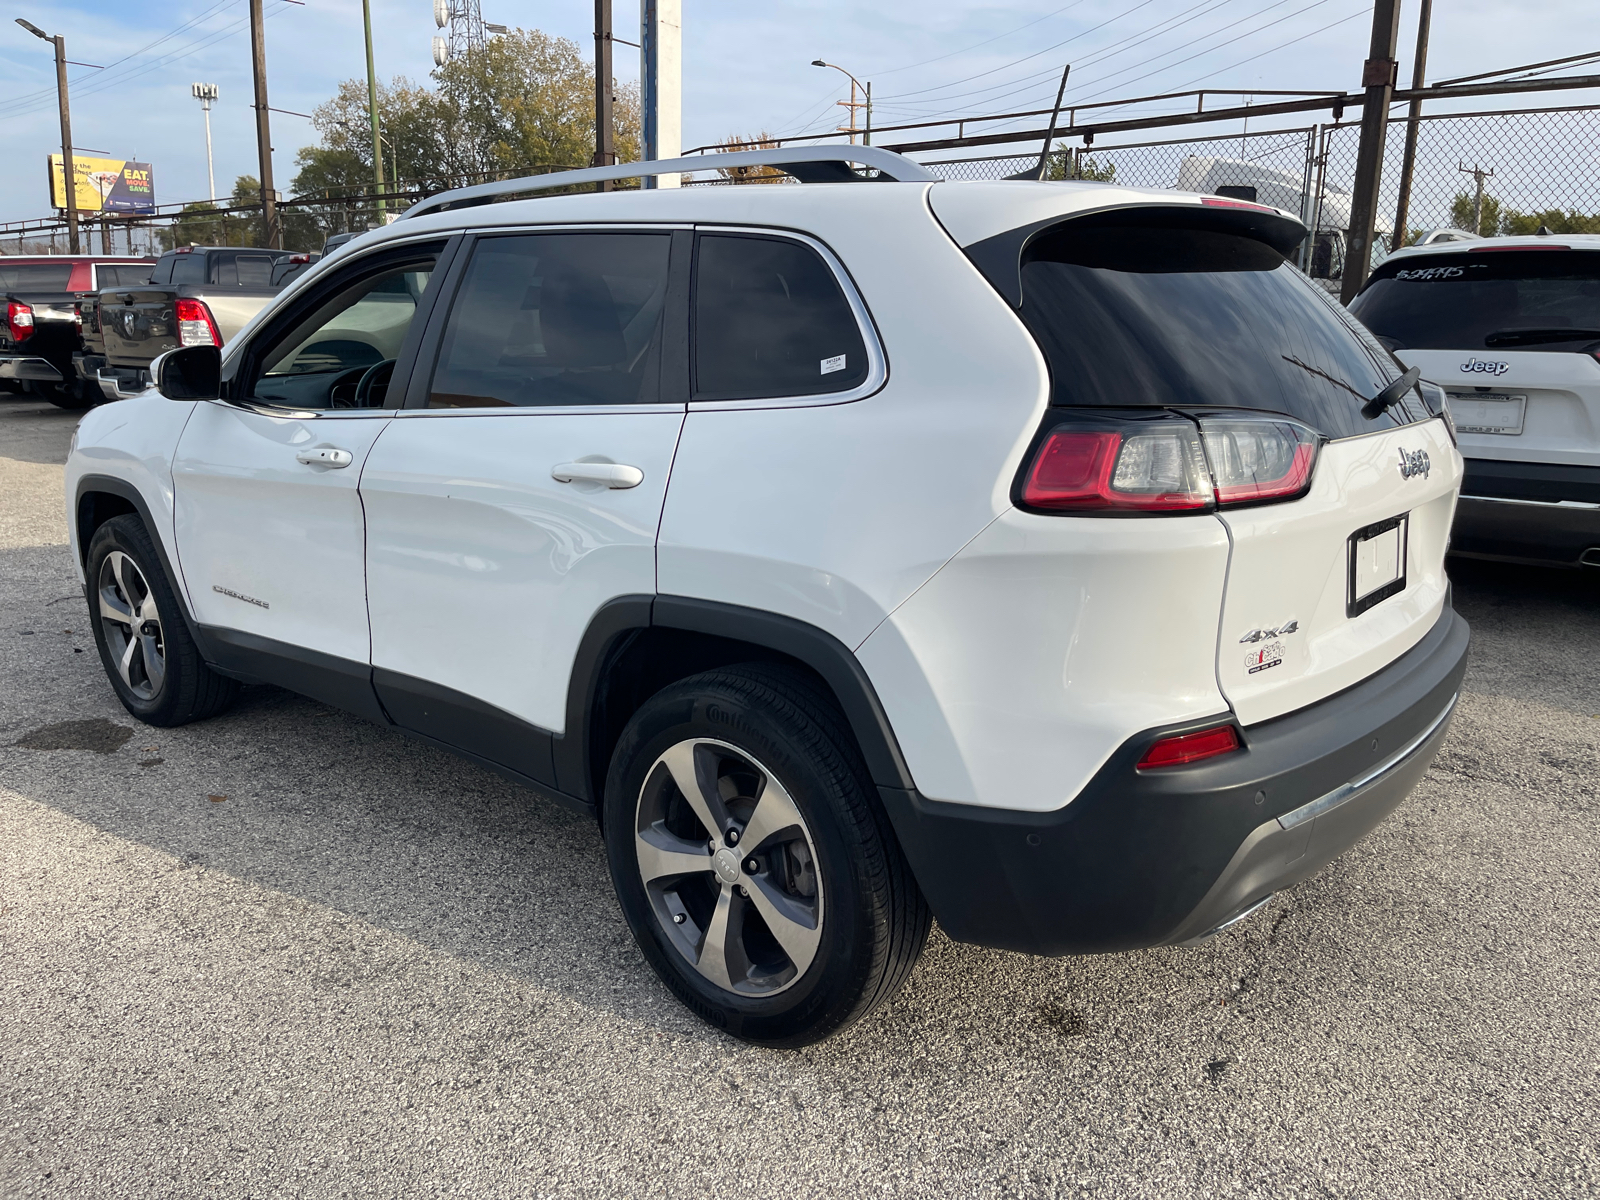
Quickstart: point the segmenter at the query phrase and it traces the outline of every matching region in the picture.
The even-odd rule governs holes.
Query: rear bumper
[[[1276,891],[1311,875],[1370,831],[1411,792],[1445,736],[1466,663],[1470,630],[1449,607],[1419,645],[1377,674],[1335,697],[1244,731],[1246,750],[1189,766],[1140,773],[1133,766],[1150,742],[1170,730],[1150,730],[1122,745],[1073,802],[1055,813],[1030,813],[928,801],[912,791],[880,788],[885,806],[920,885],[942,927],[956,940],[1043,955],[1120,951],[1199,939]]]
[[[1600,467],[1469,459],[1451,537],[1450,553],[1469,557],[1552,566],[1600,565]]]
[[[0,355],[0,380],[57,383],[62,382],[63,376],[56,366],[42,356],[12,355]]]

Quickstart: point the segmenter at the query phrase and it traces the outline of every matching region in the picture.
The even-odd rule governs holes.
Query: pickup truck
[[[97,295],[82,298],[83,350],[79,370],[83,377],[98,386],[105,399],[116,399],[140,390],[149,382],[148,367],[158,355],[183,345],[223,345],[281,290],[293,255],[280,251],[248,248],[192,246],[171,250],[159,257],[147,283],[101,288]]]
[[[148,280],[155,258],[54,255],[0,257],[0,371],[0,390],[14,393],[32,392],[66,408],[85,407],[99,398],[99,392],[87,387],[74,368],[80,344],[78,295],[107,287],[136,285]]]

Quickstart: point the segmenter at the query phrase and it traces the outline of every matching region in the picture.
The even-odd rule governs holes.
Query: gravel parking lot
[[[632,945],[611,895],[600,839],[585,821],[452,757],[280,690],[253,687],[223,719],[165,732],[134,723],[104,681],[65,544],[60,471],[75,416],[12,396],[0,401],[0,1197],[646,1196],[1589,1197],[1600,1185],[1600,579],[1456,564],[1456,600],[1477,638],[1464,696],[1443,755],[1399,813],[1333,867],[1206,946],[1081,959],[1039,960],[955,944],[936,931],[913,979],[891,1006],[827,1044],[798,1053],[749,1049],[698,1024],[657,983]]]

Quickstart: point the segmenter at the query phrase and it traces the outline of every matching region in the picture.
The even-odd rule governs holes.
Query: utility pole
[[[1341,288],[1341,301],[1348,304],[1365,282],[1369,273],[1384,155],[1387,120],[1397,74],[1396,50],[1399,22],[1399,0],[1375,0],[1369,55],[1364,64],[1362,81],[1365,92],[1358,157],[1351,207],[1351,226]]]
[[[378,109],[373,44],[370,14],[370,0],[363,0],[363,12],[369,100],[369,116],[371,128],[373,153],[373,174],[376,197],[384,191],[384,179],[381,136]],[[376,210],[381,222],[385,207],[382,200],[376,200]],[[396,174],[398,178],[398,167],[396,163]]]
[[[216,198],[216,192],[214,178],[213,153],[210,114],[212,103],[219,98],[219,89],[217,84],[195,83],[191,85],[191,94],[201,102],[205,120],[209,191],[208,198],[214,202]]]
[[[1405,144],[1399,188],[1395,226],[1396,248],[1405,246],[1408,232],[1409,205],[1422,106],[1421,98],[1413,98],[1409,104]],[[1424,85],[1431,16],[1432,0],[1421,0],[1412,85],[1413,92],[1420,91]]]
[[[1473,233],[1481,236],[1481,229],[1484,183],[1485,179],[1494,177],[1494,171],[1482,169],[1476,163],[1470,169],[1463,164],[1458,164],[1458,172],[1472,174],[1475,181],[1475,190],[1473,208]]]
[[[616,163],[614,144],[614,90],[612,0],[595,0],[595,150],[592,162],[593,167],[611,166]],[[610,182],[604,180],[595,186],[597,191],[610,191]]]
[[[268,248],[283,249],[282,233],[277,214],[272,172],[272,150],[270,134],[264,36],[263,0],[250,0],[249,4],[259,165],[264,239]]]
[[[76,176],[71,133],[67,74],[63,35],[51,36],[24,19],[16,18],[17,23],[35,36],[53,44],[55,56],[63,156],[63,186],[66,218],[68,229],[70,253],[76,255],[80,253],[78,213],[76,202]]]
[[[871,82],[861,84],[852,73],[840,66],[819,59],[812,62],[813,66],[838,70],[851,80],[851,97],[849,101],[837,101],[836,105],[848,108],[850,115],[849,127],[839,126],[837,131],[849,133],[851,144],[855,144],[857,108],[865,108],[866,115],[865,134],[862,144],[871,145],[872,111]],[[865,96],[864,102],[857,100],[858,88]]]
[[[681,0],[641,0],[641,90],[643,125],[643,157],[647,162],[671,159],[681,156]],[[641,181],[645,188],[670,188],[680,186],[682,177],[674,174],[648,177]]]

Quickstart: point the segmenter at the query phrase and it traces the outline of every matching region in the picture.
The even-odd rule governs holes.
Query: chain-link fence
[[[1438,228],[1482,234],[1600,232],[1600,105],[1562,108],[1424,115],[1418,119],[1410,192],[1402,236],[1396,228],[1408,129],[1407,116],[1392,117],[1389,124],[1377,219],[1376,256]],[[1301,248],[1300,265],[1332,289],[1341,277],[1360,134],[1359,120],[1234,135],[1151,140],[1058,149],[1051,154],[1042,176],[1049,179],[1078,179],[1224,195],[1270,204],[1294,212],[1317,233]],[[1039,154],[931,160],[923,164],[949,180],[974,180],[1036,175]]]

